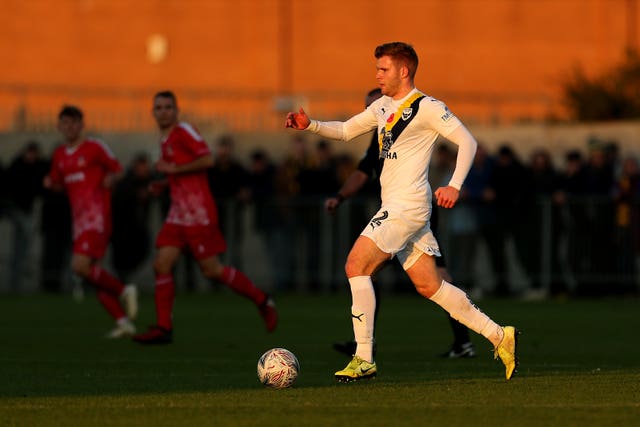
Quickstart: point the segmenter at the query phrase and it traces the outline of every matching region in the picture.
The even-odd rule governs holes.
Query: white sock
[[[357,276],[347,279],[349,280],[352,296],[352,305],[351,310],[354,335],[357,344],[356,351],[356,355],[362,359],[372,363],[373,359],[374,316],[376,305],[375,295],[372,281],[370,276]]]
[[[503,336],[503,331],[501,327],[493,321],[474,304],[470,300],[466,293],[449,283],[443,280],[440,288],[430,299],[442,307],[455,319],[477,333],[482,335],[496,346],[499,344]]]
[[[116,320],[116,324],[119,326],[130,323],[130,319],[126,316],[125,316]]]

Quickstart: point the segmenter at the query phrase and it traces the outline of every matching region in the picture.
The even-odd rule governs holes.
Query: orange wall
[[[622,59],[626,45],[639,46],[637,0],[260,0],[1,0],[0,29],[0,115],[13,116],[19,103],[31,111],[79,99],[87,108],[114,109],[146,117],[150,95],[157,89],[176,88],[189,110],[213,115],[219,110],[237,110],[235,101],[252,95],[269,99],[285,91],[306,96],[309,108],[328,114],[334,111],[352,113],[361,107],[363,93],[375,85],[373,48],[381,42],[401,40],[413,43],[421,59],[416,82],[421,89],[446,101],[459,116],[482,120],[506,120],[524,117],[540,118],[559,110],[559,80],[577,64],[593,75]],[[159,64],[148,61],[147,42],[153,33],[167,37],[167,55]],[[350,103],[331,109],[330,103],[344,101],[347,97]],[[258,114],[270,103],[250,106]],[[210,106],[208,97],[224,101]]]

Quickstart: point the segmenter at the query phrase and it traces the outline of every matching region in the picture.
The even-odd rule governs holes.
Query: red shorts
[[[94,259],[100,259],[104,257],[109,244],[109,235],[103,232],[100,232],[96,230],[88,230],[81,233],[73,242],[73,253],[86,255]]]
[[[156,248],[168,246],[183,248],[188,247],[194,257],[199,260],[208,258],[226,251],[226,243],[222,234],[217,226],[185,226],[169,223],[164,223],[156,238]]]

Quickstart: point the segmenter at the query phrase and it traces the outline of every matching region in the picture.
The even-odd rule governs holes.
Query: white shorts
[[[409,269],[423,253],[433,256],[441,256],[438,243],[430,228],[429,215],[426,220],[424,215],[413,216],[395,209],[383,207],[374,215],[361,234],[371,239],[381,251],[397,257],[405,270]]]

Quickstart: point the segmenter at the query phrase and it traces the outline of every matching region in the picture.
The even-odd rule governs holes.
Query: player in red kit
[[[98,261],[102,259],[108,246],[111,232],[111,187],[123,168],[106,145],[98,140],[83,137],[84,120],[82,111],[74,106],[64,106],[58,117],[58,129],[63,136],[65,143],[56,149],[52,158],[50,173],[44,179],[44,187],[66,192],[69,198],[73,217],[73,253],[71,263],[73,272],[96,287],[97,297],[106,310],[116,321],[116,327],[106,335],[110,338],[117,338],[134,335],[135,329],[132,320],[137,315],[137,291],[135,285],[126,285],[101,267]]]
[[[171,204],[165,221],[157,237],[156,244],[157,251],[154,263],[155,277],[155,298],[157,323],[146,332],[134,336],[134,340],[142,344],[166,344],[172,342],[173,336],[172,312],[175,295],[175,285],[172,270],[183,249],[188,249],[197,261],[204,276],[224,283],[234,291],[250,299],[256,304],[269,332],[277,326],[277,313],[272,299],[253,284],[246,275],[232,267],[223,265],[218,255],[226,250],[226,243],[219,228],[217,209],[209,187],[206,170],[213,165],[214,159],[206,142],[190,124],[178,121],[178,110],[176,97],[171,91],[158,92],[154,97],[153,114],[161,133],[161,158],[156,165],[156,169],[167,176],[166,180],[152,184],[152,191],[159,193],[164,186],[169,185]]]

